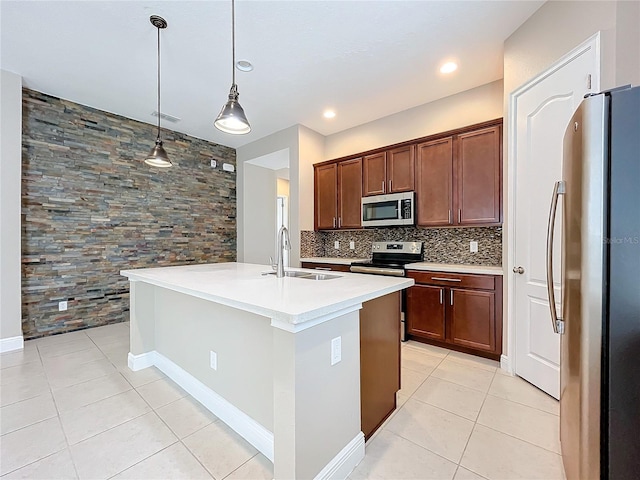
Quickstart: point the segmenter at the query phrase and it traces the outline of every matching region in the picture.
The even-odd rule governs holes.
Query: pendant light
[[[163,143],[160,136],[160,125],[161,119],[160,96],[160,30],[167,28],[167,22],[161,17],[154,15],[150,16],[150,21],[157,29],[157,105],[158,122],[157,133],[157,137],[154,146],[144,161],[147,164],[154,167],[167,168],[173,166],[163,146]]]
[[[226,133],[233,134],[246,134],[251,131],[251,127],[247,119],[243,109],[238,100],[239,95],[235,79],[235,5],[234,7],[235,0],[232,0],[232,84],[227,102],[223,107],[220,113],[214,123],[215,127]]]

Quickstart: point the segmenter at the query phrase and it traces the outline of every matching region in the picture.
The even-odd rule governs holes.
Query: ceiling
[[[251,134],[238,136],[221,133],[212,124],[227,98],[231,82],[231,1],[4,1],[0,3],[1,27],[1,68],[21,75],[25,87],[152,124],[158,120],[150,114],[156,110],[156,30],[148,20],[152,13],[166,18],[169,27],[162,31],[162,112],[182,119],[177,123],[163,122],[163,126],[224,145],[238,147],[295,124],[303,124],[324,136],[503,78],[503,41],[542,5],[543,1],[266,1],[236,0],[236,59],[247,59],[255,66],[252,72],[236,71],[241,103],[252,125]],[[460,65],[456,72],[446,77],[438,72],[440,64],[454,58]],[[321,115],[326,108],[334,108],[337,116],[329,121]]]

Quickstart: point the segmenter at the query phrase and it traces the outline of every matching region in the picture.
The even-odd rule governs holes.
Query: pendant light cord
[[[236,1],[232,0],[232,84],[234,85],[236,84],[235,79],[235,2]]]
[[[157,87],[158,93],[157,91],[158,103],[158,123],[157,140],[160,141],[160,124],[161,120],[160,99],[161,92],[160,85],[160,29],[161,28],[157,27],[157,59]]]

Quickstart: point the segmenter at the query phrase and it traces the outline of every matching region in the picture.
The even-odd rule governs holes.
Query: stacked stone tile
[[[324,257],[365,258],[370,257],[372,241],[424,241],[424,262],[501,266],[502,257],[502,227],[417,228],[413,227],[391,227],[341,231],[325,231],[321,232],[301,231],[301,257]],[[469,247],[469,241],[478,241],[480,251],[471,254]],[[356,250],[349,250],[349,241],[355,241]],[[340,242],[340,250],[334,248],[335,240]]]
[[[120,270],[133,268],[236,261],[236,174],[222,170],[220,161],[216,170],[209,166],[212,157],[235,166],[235,150],[172,131],[163,130],[164,146],[175,166],[168,169],[151,168],[142,161],[154,143],[156,135],[154,126],[25,89],[23,96],[22,198],[22,312],[23,332],[26,339],[77,329],[125,321],[129,315],[129,288],[127,279],[119,275]],[[68,311],[59,312],[57,303],[68,299]]]

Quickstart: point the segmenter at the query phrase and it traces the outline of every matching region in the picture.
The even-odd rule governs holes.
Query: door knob
[[[522,266],[517,266],[519,267],[513,267],[513,271],[514,273],[523,274],[525,270],[524,269]]]

